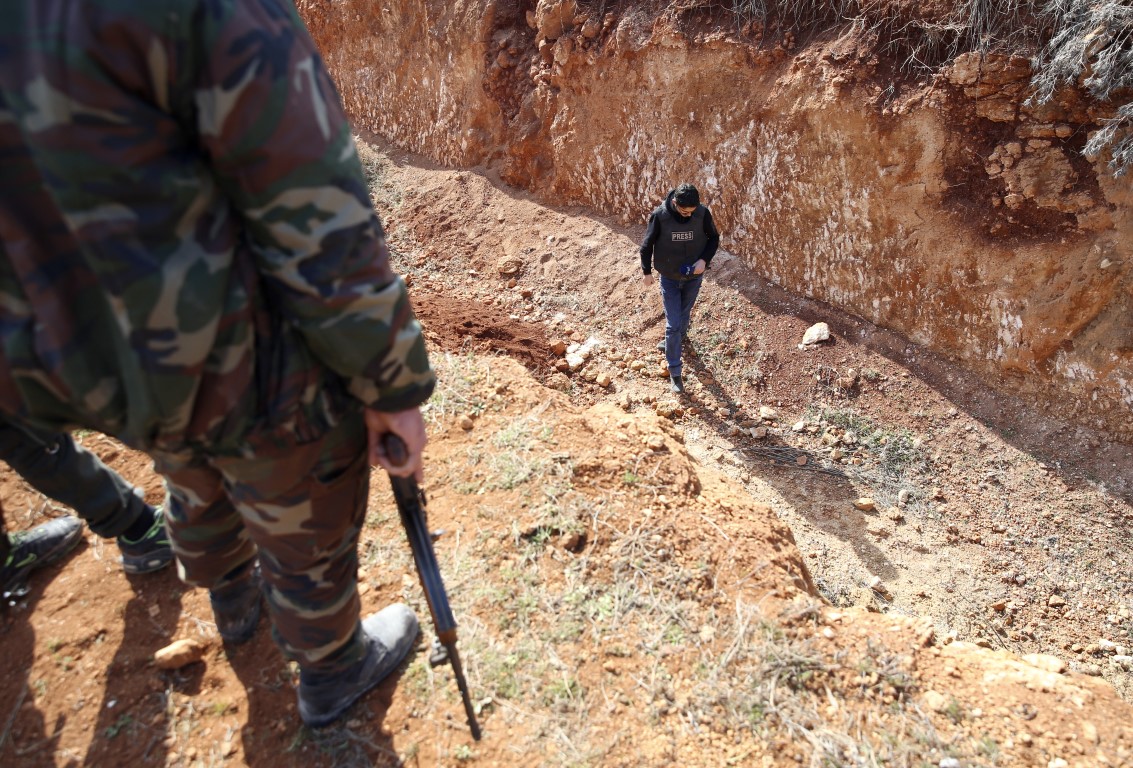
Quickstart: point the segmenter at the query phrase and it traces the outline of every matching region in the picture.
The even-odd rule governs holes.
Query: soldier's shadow
[[[123,765],[165,765],[170,752],[170,697],[173,692],[192,695],[200,691],[204,665],[194,664],[169,673],[155,674],[152,664],[153,653],[168,644],[176,632],[181,614],[181,600],[187,589],[171,567],[161,572],[127,577],[132,590],[130,598],[122,610],[123,638],[111,661],[93,738],[83,761],[84,766]]]
[[[41,765],[42,758],[57,753],[59,739],[66,724],[66,716],[59,713],[49,730],[43,713],[34,706],[35,694],[30,685],[30,675],[35,658],[35,632],[29,619],[43,594],[43,584],[49,577],[45,572],[39,572],[27,596],[10,604],[6,599],[0,611],[0,639],[6,672],[0,678],[0,725],[0,764],[7,766]]]

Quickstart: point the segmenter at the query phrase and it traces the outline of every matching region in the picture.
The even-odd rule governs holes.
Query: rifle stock
[[[435,665],[449,661],[461,695],[471,733],[475,741],[481,740],[481,733],[472,704],[456,645],[457,629],[437,562],[431,535],[427,528],[425,496],[412,476],[402,477],[390,475],[390,480],[402,523],[407,535],[415,563],[439,642],[443,647],[443,652],[433,654],[429,662]],[[408,459],[404,442],[392,432],[382,436],[382,443],[393,465],[403,465]]]

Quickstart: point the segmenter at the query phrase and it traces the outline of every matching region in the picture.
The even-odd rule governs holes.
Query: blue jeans
[[[665,335],[665,354],[670,376],[682,376],[681,348],[682,338],[688,330],[691,312],[701,287],[703,274],[686,280],[678,280],[660,276],[660,285],[666,322]]]

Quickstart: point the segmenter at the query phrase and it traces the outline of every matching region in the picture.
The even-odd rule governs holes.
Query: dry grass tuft
[[[1059,88],[1076,85],[1104,103],[1117,99],[1117,109],[1091,136],[1083,152],[1091,158],[1110,152],[1109,166],[1116,176],[1122,176],[1133,163],[1133,102],[1128,100],[1133,90],[1133,7],[1125,0],[958,0],[945,12],[922,11],[917,4],[863,0],[727,0],[685,0],[669,5],[674,12],[715,11],[730,15],[738,28],[791,47],[824,32],[849,29],[873,38],[878,49],[897,59],[905,72],[929,76],[961,54],[971,52],[1005,54],[1033,58],[1035,102],[1049,102]]]

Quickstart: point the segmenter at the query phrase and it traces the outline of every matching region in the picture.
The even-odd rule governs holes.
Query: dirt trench
[[[0,614],[0,763],[18,768],[82,765],[295,767],[482,766],[862,765],[884,757],[890,765],[1133,767],[1129,668],[1133,511],[1124,485],[1129,458],[1069,427],[1041,420],[905,341],[758,281],[726,252],[715,259],[695,317],[686,366],[688,397],[670,395],[655,345],[663,322],[658,297],[641,285],[633,227],[577,209],[547,207],[485,173],[441,169],[377,143],[359,146],[398,269],[407,278],[440,380],[427,407],[426,487],[439,561],[460,626],[460,647],[485,739],[472,742],[450,672],[427,663],[431,627],[384,476],[374,471],[357,570],[363,611],[406,601],[424,618],[421,644],[397,672],[324,733],[302,728],[295,709],[296,668],[281,657],[264,622],[247,646],[225,649],[218,641],[205,590],[186,588],[172,571],[126,578],[112,543],[90,535],[63,563],[37,572],[31,591]],[[80,433],[82,442],[159,504],[164,490],[148,459],[99,434]],[[3,468],[0,491],[9,524],[17,531],[66,512]],[[151,656],[175,639],[194,639],[205,647],[202,660],[175,671],[155,670]],[[818,320],[830,324],[831,341],[799,350],[804,331]],[[574,370],[563,351],[590,350]]]
[[[299,6],[334,76],[353,124],[451,168],[487,168],[551,204],[580,205],[632,224],[642,221],[663,193],[683,180],[694,180],[713,204],[727,247],[757,275],[798,296],[810,296],[901,334],[1028,404],[1026,410],[1131,444],[1131,308],[1133,273],[1130,186],[1107,169],[1105,158],[1082,155],[1087,137],[1101,129],[1118,104],[1099,104],[1070,87],[1045,102],[1030,98],[1031,63],[1027,55],[969,52],[918,67],[878,41],[868,22],[820,25],[799,36],[739,19],[722,3],[461,2],[395,2],[378,9],[367,2],[307,0]],[[911,3],[900,0],[861,9],[911,31],[935,29],[937,14],[963,16],[964,3]]]
[[[715,259],[696,309],[685,365],[691,392],[679,401],[669,394],[657,342],[664,333],[659,297],[642,287],[635,243],[644,230],[575,208],[552,209],[486,173],[439,169],[370,137],[374,144],[363,148],[401,269],[409,278],[427,333],[446,349],[476,349],[513,355],[548,386],[567,392],[576,404],[614,401],[630,413],[652,411],[672,419],[695,458],[737,479],[756,502],[769,504],[793,532],[821,594],[836,606],[853,605],[932,621],[942,635],[1017,653],[1048,653],[1064,658],[1072,669],[1106,677],[1126,698],[1133,698],[1131,672],[1109,661],[1115,646],[1133,646],[1133,483],[1133,455],[1128,446],[1035,413],[1025,403],[986,387],[963,369],[896,335],[814,300],[796,298],[760,279],[726,251]],[[569,373],[550,345],[583,343],[596,338],[596,351],[583,368]],[[806,328],[825,321],[833,332],[830,342],[799,349]],[[773,419],[759,418],[761,407],[777,412]],[[611,378],[609,387],[593,380],[603,372]]]

